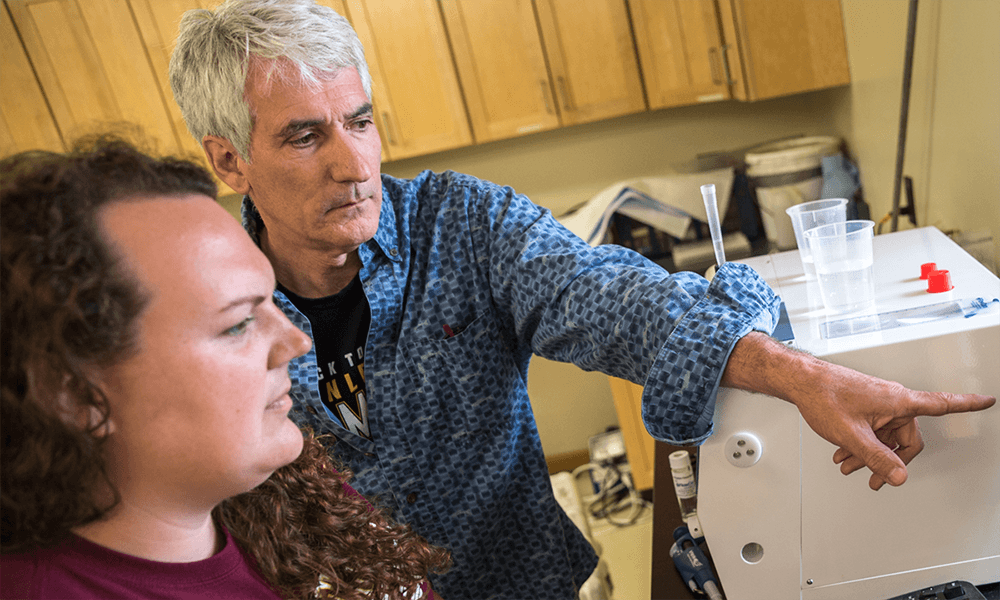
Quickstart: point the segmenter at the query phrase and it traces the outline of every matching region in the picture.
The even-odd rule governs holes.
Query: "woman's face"
[[[302,448],[302,433],[288,417],[290,407],[288,361],[308,351],[312,341],[292,325],[271,300],[276,280],[269,262],[235,220],[211,198],[194,195],[115,202],[101,212],[101,228],[149,299],[138,323],[137,354],[97,375],[111,407],[111,432],[106,446],[112,479],[126,500],[184,503],[205,508],[260,484],[276,469],[296,459]]]

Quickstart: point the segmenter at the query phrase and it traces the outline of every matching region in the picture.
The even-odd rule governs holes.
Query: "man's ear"
[[[202,139],[202,145],[208,160],[218,177],[238,194],[248,194],[250,187],[245,174],[245,163],[231,142],[223,137],[208,135]]]

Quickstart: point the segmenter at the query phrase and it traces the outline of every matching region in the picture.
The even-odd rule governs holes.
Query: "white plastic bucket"
[[[793,226],[785,210],[794,205],[819,199],[823,182],[821,165],[823,156],[840,154],[840,139],[833,137],[801,137],[767,144],[753,149],[746,154],[747,176],[754,185],[766,236],[769,241],[780,250],[796,248],[796,241]]]

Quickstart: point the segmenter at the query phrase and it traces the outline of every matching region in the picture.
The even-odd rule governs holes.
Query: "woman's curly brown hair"
[[[104,426],[111,414],[107,400],[88,375],[91,369],[118,363],[136,350],[137,322],[147,302],[136,281],[120,266],[102,238],[97,217],[103,205],[138,198],[200,194],[215,198],[216,185],[206,170],[185,159],[149,157],[121,139],[106,136],[81,140],[70,153],[28,152],[0,160],[0,282],[1,288],[0,421],[4,430],[0,464],[0,552],[26,552],[60,543],[75,528],[100,519],[118,502],[99,504],[93,490],[111,487],[102,451]],[[337,472],[326,448],[307,432],[303,453],[256,489],[223,502],[213,514],[257,561],[261,573],[278,592],[292,599],[312,596],[321,576],[329,589],[317,595],[341,598],[398,598],[430,573],[447,568],[449,553],[426,543],[407,527],[394,524],[364,499],[344,488],[350,472]]]
[[[0,411],[3,428],[2,465],[2,548],[4,552],[53,544],[73,527],[97,519],[112,506],[94,504],[93,490],[108,481],[101,455],[101,437],[94,434],[102,428],[109,415],[108,402],[86,374],[87,368],[105,366],[128,357],[135,347],[135,324],[146,303],[135,282],[117,266],[113,253],[101,242],[97,215],[104,204],[137,195],[201,193],[215,196],[215,186],[210,176],[194,164],[176,160],[154,161],[121,141],[87,139],[68,155],[37,151],[18,154],[0,162],[2,309],[0,327],[3,342]],[[80,426],[79,414],[98,416],[81,420],[90,427]]]
[[[408,526],[395,524],[350,488],[344,488],[350,476],[349,471],[337,471],[324,445],[307,431],[303,452],[295,462],[278,470],[260,487],[225,501],[215,511],[241,546],[252,548],[262,574],[286,597],[306,597],[316,589],[317,573],[322,573],[329,588],[318,596],[348,600],[367,598],[408,598],[428,572],[441,572],[449,565],[449,553],[429,545]]]

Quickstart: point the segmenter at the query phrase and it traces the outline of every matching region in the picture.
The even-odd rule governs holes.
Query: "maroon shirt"
[[[0,600],[104,600],[111,598],[126,600],[202,600],[281,599],[256,571],[254,559],[239,547],[225,528],[220,526],[225,534],[225,546],[220,552],[205,560],[188,563],[164,563],[136,557],[109,549],[74,535],[62,544],[48,549],[20,554],[0,555]],[[423,600],[438,600],[426,581],[420,585]],[[364,497],[345,482],[344,489],[349,496]]]
[[[274,600],[280,598],[256,571],[253,559],[241,550],[226,530],[225,546],[220,552],[207,559],[189,563],[162,563],[132,556],[112,550],[75,536],[56,547],[24,554],[0,556],[0,599],[98,599],[119,598],[124,600],[181,599],[263,599]]]

